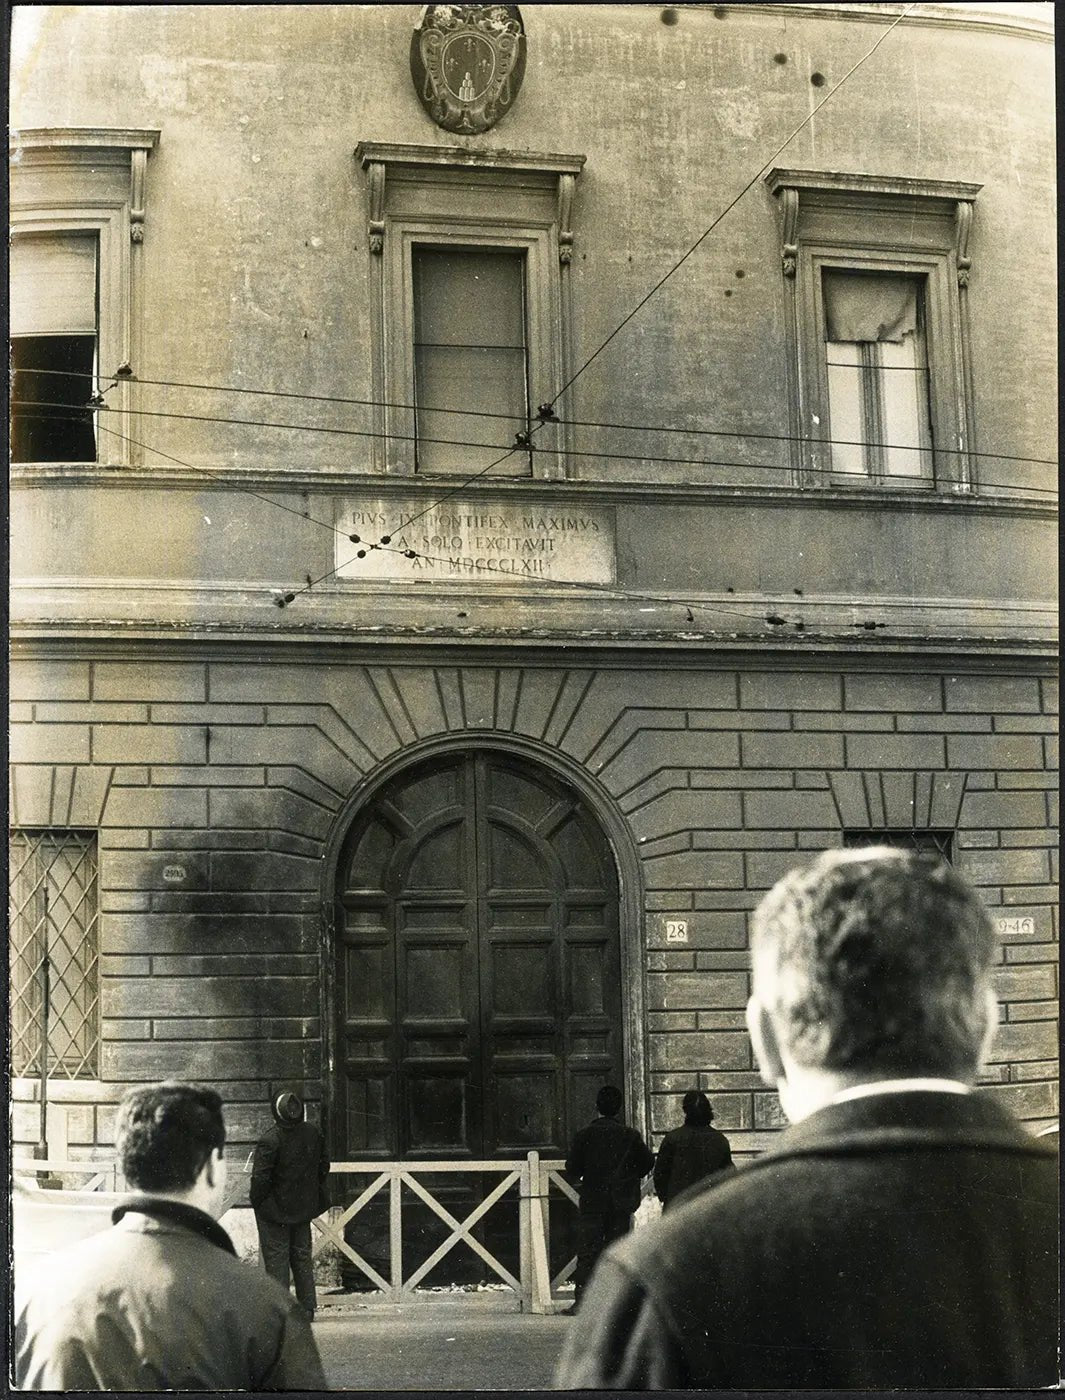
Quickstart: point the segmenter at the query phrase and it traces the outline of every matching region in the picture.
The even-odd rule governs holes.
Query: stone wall
[[[1056,1115],[1056,684],[1047,676],[899,663],[890,671],[859,664],[713,659],[571,664],[431,664],[395,656],[392,664],[221,656],[206,650],[189,660],[23,660],[12,664],[11,819],[15,826],[99,829],[102,1080],[49,1086],[71,1153],[86,1155],[112,1143],[114,1105],[126,1084],[172,1075],[210,1080],[225,1097],[235,1170],[269,1119],[268,1098],[289,1082],[305,1083],[316,1101],[323,1095],[321,991],[323,852],[353,791],[387,759],[432,736],[519,736],[578,765],[627,831],[641,887],[643,927],[621,927],[643,975],[648,1123],[657,1134],[679,1118],[678,1094],[697,1083],[712,1094],[719,1122],[741,1154],[766,1148],[781,1121],[776,1096],[759,1082],[742,1018],[748,987],[748,913],[779,874],[849,831],[920,827],[955,829],[955,858],[1005,924],[995,979],[1003,1011],[986,1080],[1017,1115],[1037,1127]],[[38,1137],[33,1083],[16,1084],[14,1139],[24,1146]],[[689,942],[681,948],[666,941],[664,916],[687,920]]]

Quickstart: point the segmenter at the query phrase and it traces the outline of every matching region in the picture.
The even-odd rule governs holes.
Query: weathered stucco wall
[[[901,24],[776,159],[785,138],[884,32],[884,22],[757,6],[681,6],[677,23],[665,26],[654,6],[528,6],[528,60],[523,89],[508,116],[482,137],[453,137],[435,127],[419,105],[408,70],[408,46],[417,6],[176,6],[29,9],[17,15],[11,126],[143,125],[163,132],[149,163],[145,274],[149,326],[141,377],[370,398],[366,177],[352,154],[363,140],[583,153],[574,212],[574,349],[581,363],[765,164],[980,182],[971,242],[973,370],[980,450],[1016,457],[1054,458],[1055,327],[1052,316],[1056,237],[1052,43],[993,27]],[[789,434],[777,203],[759,181],[566,396],[566,416],[587,420]],[[152,444],[202,465],[366,467],[369,449],[361,440],[146,419],[139,424]],[[786,443],[711,438],[680,452],[663,436],[581,429],[578,449],[785,465]],[[187,391],[153,389],[144,407],[368,428],[367,409],[253,403]],[[613,480],[736,479],[736,469],[653,466],[607,458],[575,458],[573,475]],[[1053,482],[1052,468],[986,460],[979,468],[986,480]]]

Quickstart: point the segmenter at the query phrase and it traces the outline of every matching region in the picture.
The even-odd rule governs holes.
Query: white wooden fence
[[[551,1209],[565,1198],[576,1204],[576,1192],[563,1176],[563,1161],[543,1159],[534,1150],[524,1160],[500,1161],[337,1162],[330,1168],[332,1177],[370,1178],[347,1207],[334,1207],[315,1220],[314,1255],[333,1246],[362,1272],[384,1300],[398,1301],[411,1296],[433,1268],[458,1244],[464,1242],[516,1296],[523,1310],[539,1314],[554,1312],[567,1300],[559,1298],[559,1289],[571,1276],[577,1260],[572,1257],[553,1278],[550,1269]],[[11,1163],[17,1187],[22,1177],[27,1186],[16,1195],[49,1215],[90,1212],[94,1193],[112,1195],[122,1186],[114,1161],[72,1161],[24,1159]],[[387,1279],[345,1240],[345,1226],[387,1189],[389,1256]],[[517,1276],[474,1235],[474,1229],[517,1183],[518,1191],[518,1272]],[[426,1258],[408,1268],[404,1256],[404,1209],[415,1201],[430,1209],[447,1226],[449,1234]],[[459,1220],[425,1185],[426,1176],[495,1176],[499,1179],[463,1220]],[[43,1173],[86,1178],[72,1189],[37,1192],[29,1179]]]

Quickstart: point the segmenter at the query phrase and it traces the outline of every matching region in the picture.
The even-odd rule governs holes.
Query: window
[[[931,425],[929,411],[927,347],[924,326],[924,279],[887,274],[835,270],[825,266],[820,271],[827,378],[832,471],[871,479],[931,477]]]
[[[89,233],[15,235],[11,244],[10,285],[11,366],[13,371],[11,427],[12,460],[17,462],[96,461],[96,445],[92,412],[75,406],[85,404],[94,391],[97,347],[97,235]]]
[[[10,266],[11,453],[13,463],[135,461],[135,449],[123,438],[97,432],[88,402],[124,364],[136,367],[140,327],[140,268],[147,158],[159,133],[152,131],[68,128],[13,131],[10,182],[11,236]],[[108,405],[119,410],[131,407],[134,387],[121,381],[108,395]],[[123,432],[120,415],[114,414],[116,431]]]
[[[17,1075],[40,1075],[44,1048],[46,1043],[48,1075],[69,1079],[97,1077],[99,1034],[97,853],[95,833],[62,830],[13,830],[9,840],[9,938],[12,1071]]]
[[[968,236],[978,185],[774,169],[766,179],[783,208],[782,266],[788,290],[789,384],[794,439],[793,466],[798,479],[820,486],[868,485],[963,490],[972,483],[971,454],[974,450],[968,363]]]
[[[854,848],[875,845],[883,845],[941,858],[948,863],[952,863],[953,853],[953,832],[948,830],[922,829],[875,830],[861,829],[844,830],[842,841],[843,847]]]
[[[472,449],[454,444],[482,440],[487,422],[498,431],[502,424],[513,423],[515,431],[524,430],[529,418],[528,365],[525,320],[525,258],[522,252],[413,247],[415,405],[416,409],[416,471],[421,472],[473,472],[488,466],[500,453],[494,448]],[[527,452],[499,464],[501,471],[531,471]],[[483,413],[498,415],[485,421]]]
[[[356,153],[368,175],[373,384],[375,423],[374,469],[391,473],[470,476],[496,462],[492,476],[565,476],[567,429],[558,423],[537,429],[533,450],[512,447],[536,420],[536,407],[555,398],[570,373],[569,320],[572,200],[583,157],[363,142]]]

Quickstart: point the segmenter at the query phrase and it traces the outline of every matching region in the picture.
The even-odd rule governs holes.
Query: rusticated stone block
[[[1049,1060],[1057,1053],[1057,1035],[1053,1023],[1040,1022],[1022,1022],[1000,1024],[991,1047],[990,1060],[992,1064],[1003,1064],[1028,1060]]]
[[[101,700],[146,700],[201,701],[206,699],[206,668],[202,662],[162,662],[139,660],[135,662],[98,661],[93,664],[93,698]]]
[[[842,704],[841,678],[837,675],[808,672],[787,672],[772,671],[740,673],[740,708],[761,709],[828,711],[841,709]]]
[[[743,872],[742,859],[738,854],[686,851],[672,855],[650,859],[645,862],[646,882],[649,889],[737,889],[743,887]]]
[[[83,764],[90,762],[90,730],[87,724],[11,724],[8,729],[9,762],[43,764]]]
[[[205,827],[207,823],[207,805],[206,794],[202,789],[158,787],[130,788],[112,787],[103,815],[103,825],[123,827]]]
[[[962,801],[961,818],[964,826],[979,828],[1019,828],[1042,825],[1046,818],[1044,794],[1039,791],[966,793]]]
[[[1044,998],[1052,998],[1056,995],[1055,972],[1053,965],[1004,968],[999,970],[994,975],[994,988],[1000,1000],[1008,1002],[1019,1001],[1034,1001]]]
[[[744,767],[784,769],[813,768],[817,769],[840,768],[844,766],[843,736],[813,733],[744,733],[741,737],[742,761]]]
[[[969,879],[977,885],[1016,885],[1049,880],[1050,876],[1048,853],[1044,850],[1014,850],[967,852],[958,863]]]
[[[8,685],[9,699],[18,701],[88,700],[91,694],[89,664],[81,661],[53,660],[42,660],[34,658],[17,658],[11,660],[8,672]]]
[[[708,972],[674,972],[668,973],[648,974],[648,1006],[655,1009],[670,1010],[743,1007],[748,995],[747,975],[742,973]]]
[[[1021,1121],[1056,1117],[1058,1112],[1058,1101],[1057,1086],[1052,1083],[1012,1083],[989,1086],[987,1091]]]
[[[850,710],[868,710],[876,713],[889,712],[937,712],[943,709],[942,682],[938,675],[912,675],[887,673],[847,675],[844,679],[845,706]]]
[[[721,1069],[742,1069],[750,1067],[750,1044],[746,1035],[723,1032],[698,1032],[665,1036],[653,1036],[649,1038],[649,1067],[656,1071],[679,1071],[698,1072]]]
[[[746,923],[744,914],[738,911],[716,912],[679,909],[675,915],[687,924],[687,947],[694,949],[739,949],[746,947]],[[647,922],[647,946],[654,948],[668,948],[672,946],[667,939],[666,920],[672,918],[674,911],[651,915]]]
[[[191,1041],[178,1046],[164,1042],[106,1044],[101,1047],[101,1077],[118,1082],[158,1080],[174,1075],[215,1084],[230,1078],[243,1079],[249,1078],[302,1080],[319,1072],[319,1046],[308,1042],[268,1042],[259,1039],[236,1042]]]
[[[102,979],[101,995],[103,1015],[110,1016],[188,1017],[192,1013],[204,1017],[225,1015],[291,1017],[314,1015],[318,1012],[319,990],[317,978],[261,977],[173,978],[154,976],[148,980]]]
[[[961,710],[990,713],[1016,712],[1037,713],[1040,708],[1039,681],[1036,677],[953,675],[946,678],[945,688],[946,708],[949,712]]]
[[[789,791],[785,792],[753,792],[744,794],[744,825],[751,830],[765,828],[771,831],[789,832],[810,827],[834,827],[838,818],[830,792]]]
[[[948,767],[959,770],[974,769],[1000,770],[1019,769],[1041,769],[1044,765],[1042,743],[1037,737],[1017,735],[996,735],[990,736],[952,735],[947,737]]]
[[[787,1126],[788,1120],[780,1104],[779,1097],[775,1091],[766,1091],[754,1093],[754,1127],[759,1129],[782,1128]]]
[[[943,736],[919,734],[897,735],[878,735],[846,735],[847,766],[854,769],[943,769],[945,753]]]

